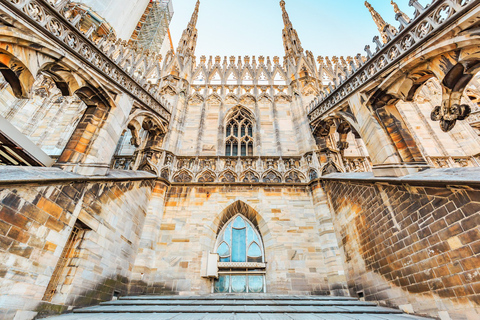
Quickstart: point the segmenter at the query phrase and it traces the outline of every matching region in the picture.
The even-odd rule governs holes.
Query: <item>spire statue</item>
[[[200,0],[197,0],[196,6],[189,23],[183,33],[178,45],[177,50],[177,54],[183,57],[191,56],[192,58],[194,55],[196,46],[197,38],[197,32],[196,25],[198,18],[198,14],[199,10]]]
[[[293,27],[288,14],[285,7],[285,1],[281,0],[280,5],[282,9],[282,15],[284,24],[283,35],[283,39],[285,52],[287,57],[292,57],[296,58],[303,54],[303,49],[301,45],[301,42],[298,36],[297,32]]]
[[[392,0],[391,1],[391,3],[394,8],[394,12],[397,14],[401,14],[404,19],[409,23],[411,20],[403,11],[399,9],[398,5]]]
[[[396,33],[396,29],[394,27],[387,23],[385,21],[382,17],[371,5],[368,1],[365,1],[365,5],[370,12],[375,23],[382,37],[382,39],[384,43],[388,42],[388,36],[386,32],[386,31],[387,26],[394,35]]]

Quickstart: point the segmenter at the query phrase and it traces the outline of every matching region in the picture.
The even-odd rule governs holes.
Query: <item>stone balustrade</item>
[[[480,156],[478,155],[476,156],[470,156],[472,157],[466,156],[462,157],[458,156],[438,157],[431,157],[433,156],[425,157],[430,165],[435,168],[444,168],[467,167],[480,167]]]
[[[360,54],[349,61],[350,67],[343,70],[346,77],[342,77],[330,85],[313,100],[307,108],[310,121],[314,121],[334,108],[340,105],[351,95],[365,85],[377,79],[396,65],[409,53],[423,45],[430,36],[447,26],[479,3],[474,0],[433,0],[430,5],[425,7],[416,0],[410,0],[409,5],[415,7],[415,18],[408,23],[401,14],[397,14],[396,19],[401,23],[400,31],[395,34],[387,31],[389,37],[384,45],[378,36],[373,37],[376,49],[373,53],[369,45],[365,46],[366,56],[364,60]]]
[[[147,80],[153,76],[157,70],[161,70],[162,56],[150,52],[141,50],[133,45],[119,39],[103,37],[99,38],[93,38],[93,28],[86,31],[80,28],[81,15],[70,15],[66,7],[69,1],[41,0],[8,0],[3,2],[7,8],[27,21],[37,30],[52,40],[63,49],[77,57],[80,61],[97,73],[105,77],[108,82],[113,84],[120,90],[129,94],[146,109],[154,111],[165,120],[170,120],[171,106]]]
[[[345,171],[348,172],[368,172],[372,171],[372,165],[371,161],[369,157],[344,157],[344,163]]]

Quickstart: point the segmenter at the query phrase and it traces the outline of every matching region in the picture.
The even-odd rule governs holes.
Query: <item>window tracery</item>
[[[238,214],[231,218],[226,224],[218,235],[215,252],[219,254],[220,263],[226,263],[225,267],[220,266],[219,277],[214,283],[214,293],[258,293],[265,292],[265,282],[264,271],[258,270],[265,268],[259,266],[265,262],[263,245],[261,237],[257,229],[242,214]],[[245,270],[251,264],[253,269]],[[244,272],[237,272],[243,266]],[[233,268],[236,272],[231,272]]]
[[[237,108],[227,120],[226,129],[225,156],[253,156],[253,120],[249,112],[243,108]]]

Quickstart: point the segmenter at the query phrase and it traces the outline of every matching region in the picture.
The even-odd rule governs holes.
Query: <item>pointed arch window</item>
[[[251,114],[243,108],[237,108],[230,116],[227,120],[226,125],[226,133],[225,156],[253,156],[253,146],[254,142],[253,137],[253,120]]]
[[[215,252],[218,253],[220,261],[219,268],[219,278],[215,281],[214,288],[214,293],[258,293],[265,292],[265,259],[262,239],[259,233],[252,223],[241,214],[238,214],[230,219],[219,234],[217,239]]]

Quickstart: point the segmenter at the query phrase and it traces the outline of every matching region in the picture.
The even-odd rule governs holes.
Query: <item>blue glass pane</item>
[[[258,257],[262,255],[261,250],[258,244],[256,243],[252,243],[248,251],[248,256],[251,257]]]
[[[222,257],[231,255],[230,254],[230,249],[228,245],[224,242],[218,247],[217,253]]]
[[[246,276],[231,276],[232,280],[232,292],[237,293],[245,293],[246,291]]]
[[[232,262],[230,260],[230,256],[227,257],[221,258],[218,260],[221,262]]]
[[[248,277],[249,285],[249,292],[252,293],[260,293],[264,291],[263,288],[263,276],[250,276]]]
[[[233,236],[232,251],[232,262],[246,262],[246,229],[233,229],[232,232]]]
[[[247,227],[247,233],[248,237],[247,242],[250,243],[253,241],[258,242],[259,242],[258,236],[257,235],[253,229],[249,224]]]
[[[226,229],[223,236],[223,239],[227,244],[231,245],[231,223]]]
[[[246,226],[245,222],[242,217],[238,216],[235,220],[233,224],[233,228],[239,228],[237,229],[245,228]]]
[[[215,285],[214,292],[217,293],[227,293],[229,292],[230,276],[226,275],[228,276],[220,276],[218,280],[215,281]]]

